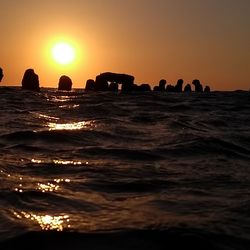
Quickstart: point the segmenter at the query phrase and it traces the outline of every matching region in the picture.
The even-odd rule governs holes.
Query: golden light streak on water
[[[53,160],[54,165],[55,164],[68,165],[70,164],[73,165],[82,165],[82,162],[80,161],[72,161],[58,160]]]
[[[49,182],[45,184],[41,183],[37,183],[38,187],[38,190],[41,190],[43,192],[53,192],[58,190],[60,186],[58,185],[54,185],[56,184],[50,183]]]
[[[51,160],[51,162],[55,164],[58,165],[88,165],[89,163],[88,161],[84,162],[80,161],[64,160]],[[39,159],[31,159],[30,161],[33,163],[37,164],[41,164],[44,163],[42,164],[50,163],[50,162],[41,160]]]
[[[62,231],[66,228],[68,228],[70,227],[69,220],[70,222],[69,217],[68,215],[52,216],[47,214],[45,215],[36,215],[35,213],[27,212],[23,211],[19,212],[14,211],[13,214],[19,219],[25,219],[38,223],[42,230],[53,230]]]
[[[40,160],[35,159],[31,159],[31,160],[32,163],[36,163],[39,164],[43,162]]]
[[[92,121],[82,121],[78,122],[62,123],[55,123],[51,122],[47,123],[47,127],[48,127],[50,131],[53,130],[77,130],[86,129],[90,129],[94,127],[95,127],[94,122]]]

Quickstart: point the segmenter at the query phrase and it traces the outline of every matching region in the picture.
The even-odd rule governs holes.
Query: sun
[[[55,44],[52,48],[52,55],[54,60],[58,63],[64,65],[72,63],[75,59],[75,50],[73,46],[68,43],[62,42]]]

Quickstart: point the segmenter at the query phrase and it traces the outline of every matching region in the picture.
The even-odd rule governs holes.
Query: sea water
[[[59,249],[173,249],[183,243],[198,249],[250,249],[250,92],[173,93],[158,93],[154,92],[134,93],[86,92],[82,90],[74,90],[70,92],[61,92],[54,89],[43,89],[39,92],[24,91],[17,87],[6,88],[2,87],[0,93],[0,249],[11,249],[13,242],[20,242],[26,238],[25,245],[35,237],[36,243],[57,240],[57,244],[69,237],[68,243],[70,247],[61,244]],[[83,248],[85,243],[89,247]]]

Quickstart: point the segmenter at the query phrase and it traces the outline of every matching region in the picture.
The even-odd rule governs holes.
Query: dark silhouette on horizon
[[[174,91],[175,92],[182,92],[183,84],[184,80],[183,82],[183,79],[178,79],[178,80],[175,86]]]
[[[175,86],[171,85],[173,84],[168,84],[166,87],[166,91],[169,92],[175,92]]]
[[[192,92],[192,89],[190,84],[189,83],[185,85],[187,86],[184,87],[184,92]]]
[[[1,81],[2,80],[4,75],[3,74],[3,70],[0,66],[0,83]]]
[[[195,87],[195,92],[203,92],[203,87],[199,80],[197,79],[196,79],[192,81],[192,83]]]
[[[108,87],[108,89],[109,91],[118,92],[119,87],[117,82],[111,82]]]
[[[178,93],[185,92],[192,92],[192,89],[190,84],[188,82],[185,86],[183,91],[183,86],[184,82],[183,79],[178,79],[178,80],[175,86],[171,84],[168,84],[167,83],[168,82],[164,79],[161,79],[158,86],[156,86],[152,89],[155,91],[159,91],[174,92]],[[203,87],[199,80],[197,79],[196,79],[192,81],[192,83],[195,87],[195,92],[203,92]],[[208,86],[206,86],[204,90],[204,92],[210,92],[210,87]],[[166,84],[168,85],[165,87]]]
[[[167,83],[168,82],[164,79],[162,79],[159,81],[159,85],[154,87],[153,90],[154,91],[159,91],[164,92],[166,89],[166,87],[165,87]]]
[[[121,84],[121,92],[131,92],[133,91],[138,92],[142,92],[151,91],[151,87],[149,84],[145,83],[138,85],[134,83],[134,76],[126,74],[107,72],[103,73],[100,73],[102,74],[96,76],[96,80],[95,81],[92,79],[88,79],[85,86],[85,90],[88,91],[107,91],[118,92],[119,88],[119,84]]]
[[[151,88],[149,84],[145,83],[144,84],[140,84],[137,89],[137,91],[142,92],[147,92],[151,91]]]
[[[64,75],[60,77],[58,85],[58,90],[60,90],[71,91],[72,87],[72,80],[70,79],[71,78],[65,75]]]
[[[92,79],[88,79],[86,83],[85,90],[90,91],[88,90],[101,91],[118,91],[118,85],[120,84],[122,85],[121,90],[122,91],[131,91],[133,90],[134,80],[134,76],[133,76],[126,74],[114,73],[110,72],[106,72],[105,73],[101,73],[101,74],[96,76],[96,80],[95,81]]]
[[[89,79],[86,81],[85,90],[86,91],[94,91],[95,89],[95,81],[93,79]]]
[[[178,80],[175,86],[170,84],[167,85],[165,91],[168,92],[178,92],[176,93],[182,92],[183,87],[183,83],[184,83],[183,79],[178,79]]]
[[[121,86],[121,92],[151,92],[151,87],[149,84],[145,83],[139,85],[134,83],[135,77],[131,75],[120,73],[105,72],[100,74],[96,76],[96,80],[88,79],[85,86],[85,91],[104,91],[119,92],[119,83]],[[158,86],[153,87],[153,91],[164,92],[174,92],[178,93],[185,92],[192,92],[191,84],[186,84],[183,91],[183,86],[184,82],[183,79],[178,79],[176,85],[167,84],[167,81],[164,79],[160,79]],[[39,78],[32,68],[28,68],[25,72],[23,76],[21,84],[23,89],[29,90],[40,91]],[[58,90],[72,91],[72,82],[71,78],[65,75],[63,75],[59,79]],[[194,92],[199,92],[210,93],[211,91],[208,85],[205,86],[204,91],[202,85],[198,79],[193,79],[192,84],[195,87]],[[4,76],[2,68],[0,66],[0,83]]]
[[[22,81],[22,89],[38,91],[40,90],[39,83],[39,78],[37,74],[36,75],[33,69],[27,69],[24,74]]]
[[[114,73],[110,72],[106,72],[100,74],[96,76],[96,80],[88,79],[85,86],[85,91],[110,91],[117,92],[119,89],[119,84],[121,84],[121,92],[140,92],[151,91],[151,87],[149,84],[145,83],[139,85],[134,83],[134,76],[126,74]],[[160,79],[158,86],[153,87],[153,91],[182,93],[180,92],[192,92],[191,84],[187,83],[183,90],[184,79],[178,79],[176,85],[167,84],[167,81],[164,79]],[[195,87],[195,92],[203,92],[203,87],[198,79],[196,79],[191,82]],[[210,87],[206,85],[204,92],[210,92]]]
[[[210,87],[209,86],[205,86],[204,91],[204,92],[209,93],[210,91]]]

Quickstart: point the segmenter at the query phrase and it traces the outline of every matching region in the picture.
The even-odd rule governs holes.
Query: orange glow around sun
[[[64,42],[60,42],[60,43],[55,44],[53,48],[52,49],[52,55],[54,60],[58,63],[64,65],[72,63],[74,61],[76,54],[74,47],[68,43]]]
[[[73,70],[82,65],[82,61],[83,57],[82,53],[83,49],[82,50],[82,45],[72,38],[68,38],[67,36],[59,36],[52,38],[47,42],[46,47],[46,56],[45,60],[48,62],[51,67],[51,69],[58,70],[62,69],[63,70],[69,69]]]
[[[51,32],[44,34],[40,42],[41,44],[41,50],[37,50],[39,57],[43,60],[41,60],[39,65],[35,67],[40,77],[41,86],[45,87],[49,86],[58,87],[58,80],[60,76],[65,75],[69,76],[73,82],[73,86],[76,87],[82,86],[85,81],[84,73],[87,67],[87,56],[86,43],[82,40],[78,40],[79,36],[75,36],[75,34],[58,34]]]

